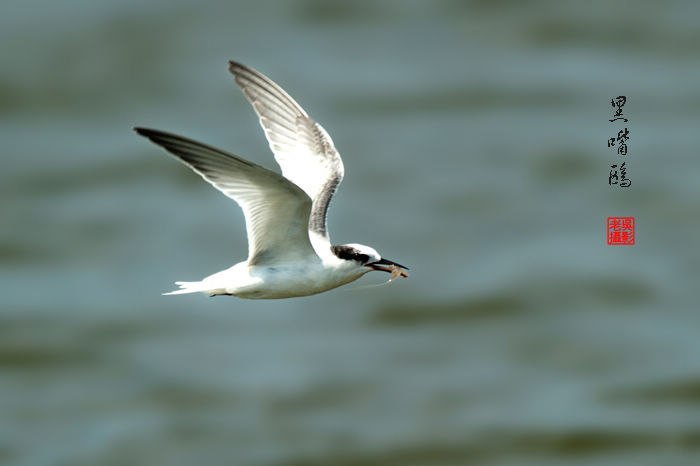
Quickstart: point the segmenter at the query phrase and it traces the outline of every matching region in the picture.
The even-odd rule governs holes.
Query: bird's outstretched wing
[[[235,61],[229,61],[229,68],[237,83],[253,106],[259,118],[271,148],[284,176],[305,191],[313,201],[308,230],[315,233],[328,241],[326,218],[329,203],[344,175],[344,168],[341,158],[328,134],[318,123],[314,122],[295,100],[284,91],[281,87],[259,72]]]
[[[216,148],[176,135],[156,130],[141,128],[134,128],[138,134],[149,139],[177,157],[212,185],[239,204],[245,216],[249,248],[249,265],[259,265],[313,257],[315,253],[310,243],[308,232],[308,222],[312,203],[310,197],[300,188],[277,173]]]

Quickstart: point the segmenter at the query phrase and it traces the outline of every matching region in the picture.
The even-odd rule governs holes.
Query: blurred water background
[[[340,1],[8,1],[0,9],[0,136],[2,141],[0,259],[0,463],[7,465],[467,465],[700,465],[700,316],[698,312],[700,189],[698,160],[700,101],[700,2]],[[380,273],[332,292],[307,298],[262,302],[200,296],[161,297],[178,280],[196,280],[246,258],[244,219],[236,206],[158,148],[131,132],[134,125],[161,128],[207,142],[277,170],[255,115],[226,70],[229,57],[251,65],[281,84],[329,131],[345,160],[346,176],[329,214],[334,243],[360,242],[411,268],[411,276],[385,287],[362,288],[388,278]],[[605,143],[625,126],[629,128],[628,189],[607,186],[609,166],[620,158]],[[635,216],[637,245],[608,247],[604,220],[609,216]],[[626,95],[628,124],[612,123],[611,97]]]

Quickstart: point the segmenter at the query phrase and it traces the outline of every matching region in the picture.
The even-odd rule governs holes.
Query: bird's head
[[[392,273],[392,280],[398,276],[407,277],[406,271],[408,268],[392,261],[382,258],[376,250],[368,246],[353,243],[344,245],[332,246],[331,249],[334,255],[340,259],[354,262],[359,266],[366,267],[371,270],[378,270]]]

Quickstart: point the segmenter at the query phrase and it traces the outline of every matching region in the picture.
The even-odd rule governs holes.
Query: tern
[[[297,102],[279,86],[260,72],[235,61],[229,61],[229,70],[256,112],[274,156],[282,171],[282,175],[222,150],[181,136],[136,126],[135,131],[166,150],[239,205],[245,217],[249,254],[247,260],[199,281],[189,282],[176,282],[180,289],[164,294],[169,295],[201,292],[211,296],[230,295],[248,299],[275,299],[313,295],[347,284],[374,270],[392,273],[391,281],[399,276],[407,277],[407,267],[381,257],[375,249],[359,244],[331,245],[327,227],[327,213],[330,202],[344,175],[344,167],[340,156],[327,132],[307,114]]]

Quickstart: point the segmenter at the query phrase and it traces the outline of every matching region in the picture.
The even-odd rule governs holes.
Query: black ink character
[[[615,142],[619,143],[620,147],[618,147],[618,154],[625,155],[627,151],[626,143],[629,138],[629,132],[628,128],[623,129],[625,130],[620,130],[616,138],[609,138],[607,144],[608,147],[615,147]],[[624,147],[624,154],[620,152],[623,145]]]
[[[617,110],[615,111],[614,118],[609,122],[613,122],[621,118],[624,122],[628,122],[628,119],[624,118],[622,112],[622,108],[626,102],[626,96],[619,96],[614,99],[611,99],[611,104],[613,108],[617,107]]]
[[[625,161],[619,167],[618,171],[618,164],[611,165],[611,169],[609,175],[609,185],[617,184],[621,187],[629,187],[631,184],[631,180],[626,177],[626,172]]]

